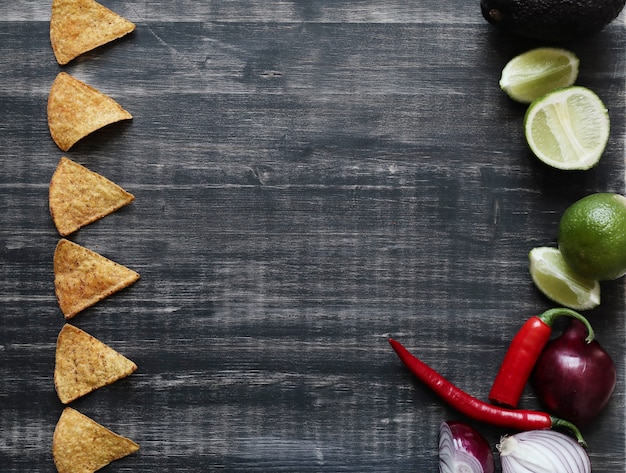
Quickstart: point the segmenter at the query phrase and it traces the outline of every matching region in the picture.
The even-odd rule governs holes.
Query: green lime
[[[532,279],[536,286],[546,297],[560,305],[576,310],[588,310],[600,305],[600,285],[598,281],[582,277],[573,271],[567,264],[557,248],[547,247],[538,247],[531,250],[529,254],[529,268]]]
[[[572,86],[553,91],[532,102],[527,111],[524,120],[525,137],[530,148],[541,161],[555,168],[565,170],[583,170],[591,168],[599,162],[608,141],[610,125],[608,111],[599,97],[586,87]]]
[[[558,246],[567,264],[576,272],[585,277],[602,281],[616,279],[626,274],[626,197],[619,194],[609,193],[595,193],[587,196],[579,200],[566,209],[560,220],[558,232]]]
[[[570,86],[574,84],[577,78],[579,69],[579,60],[575,54],[565,49],[544,47],[531,50],[517,56],[507,63],[502,72],[499,84],[502,90],[512,99],[519,102],[529,104],[534,100],[556,89]]]

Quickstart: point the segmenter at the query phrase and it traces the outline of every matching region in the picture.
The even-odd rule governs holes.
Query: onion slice
[[[589,457],[583,447],[569,436],[553,430],[534,430],[503,437],[496,447],[500,453],[500,458],[502,466],[502,473],[542,472],[577,473],[591,473],[591,465]]]
[[[461,422],[449,421],[441,423],[439,433],[439,473],[494,473],[495,469],[494,456],[489,444],[481,434],[470,426]]]

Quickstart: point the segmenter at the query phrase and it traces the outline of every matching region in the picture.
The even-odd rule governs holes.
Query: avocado
[[[481,10],[483,15],[488,22],[505,31],[539,40],[560,42],[577,39],[598,32],[616,18],[625,5],[626,0],[481,0]]]

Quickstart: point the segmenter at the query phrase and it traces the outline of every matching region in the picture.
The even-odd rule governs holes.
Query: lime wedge
[[[537,288],[547,297],[556,303],[575,310],[588,310],[600,305],[600,282],[582,277],[572,271],[567,265],[558,249],[550,247],[538,247],[531,250],[529,254],[530,264],[529,268],[532,279]]]
[[[532,102],[527,111],[524,120],[524,132],[529,147],[538,158],[549,166],[564,170],[584,170],[593,167],[599,162],[608,141],[610,126],[608,111],[599,97],[586,87],[572,86],[551,92]]]
[[[565,49],[543,47],[528,51],[515,57],[507,63],[503,70],[499,84],[501,88],[511,99],[523,103],[529,103],[557,88],[567,87],[573,85],[577,79],[579,67],[579,60],[575,54]]]

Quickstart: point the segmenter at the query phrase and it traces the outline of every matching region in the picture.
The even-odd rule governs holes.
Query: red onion
[[[494,457],[489,444],[481,434],[469,425],[460,422],[449,421],[441,423],[439,435],[439,473],[494,473],[495,469]]]
[[[587,332],[585,326],[577,320],[572,320],[571,324],[562,335],[548,343],[537,362],[532,377],[533,385],[539,399],[548,411],[581,427],[585,425],[597,416],[608,403],[616,385],[616,368],[610,356],[596,340],[589,343],[586,340]]]
[[[502,473],[550,472],[567,473],[591,473],[591,467],[590,460],[584,448],[569,436],[553,430],[534,430],[503,437],[497,446],[500,456],[502,467]]]

